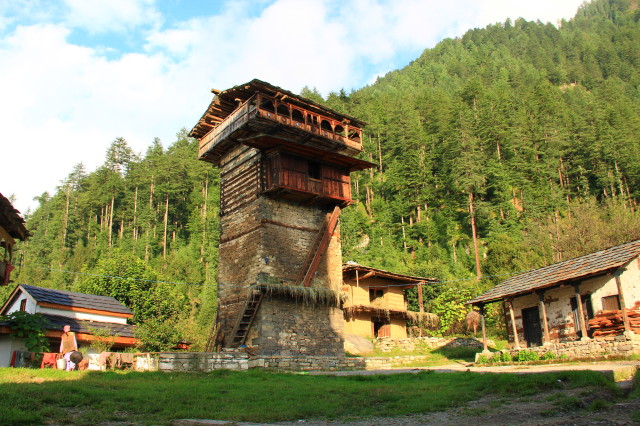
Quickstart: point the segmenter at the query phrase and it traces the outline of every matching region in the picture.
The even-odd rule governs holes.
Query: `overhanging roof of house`
[[[426,284],[439,281],[434,278],[429,278],[413,276],[395,273],[370,267],[364,266],[354,263],[343,264],[343,277],[345,277],[353,271],[355,278],[355,271],[357,271],[359,275],[359,279],[374,277],[382,278],[394,281],[399,284],[406,284],[407,288],[419,284]]]
[[[530,293],[536,290],[550,287],[606,273],[627,263],[640,254],[640,239],[631,242],[551,265],[530,271],[513,277],[501,283],[492,289],[477,297],[467,302],[467,304],[481,304],[493,302],[506,298]]]
[[[16,298],[20,290],[22,290],[34,298],[39,305],[62,309],[96,311],[107,315],[111,313],[117,316],[129,318],[133,316],[133,312],[114,298],[107,296],[100,296],[45,288],[22,284],[16,287],[1,309],[0,313],[4,313],[7,308]]]
[[[6,230],[13,239],[25,240],[31,235],[25,226],[25,222],[18,210],[14,208],[10,201],[0,193],[0,226]]]
[[[112,336],[116,335],[120,337],[134,338],[135,326],[127,324],[114,323],[97,321],[80,320],[63,316],[46,314],[43,314],[45,318],[49,321],[48,329],[61,331],[65,325],[69,325],[72,332],[92,335],[96,330],[105,332]]]

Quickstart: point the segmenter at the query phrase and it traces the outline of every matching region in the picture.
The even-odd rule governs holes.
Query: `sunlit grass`
[[[595,372],[571,372],[528,375],[423,372],[418,374],[373,375],[344,377],[289,374],[255,370],[244,372],[218,371],[206,374],[145,372],[70,372],[50,370],[0,369],[0,424],[43,423],[65,423],[78,424],[118,422],[165,424],[180,418],[199,418],[256,422],[268,422],[315,418],[328,419],[379,416],[396,416],[445,410],[488,395],[513,397],[534,395],[549,390],[576,387],[609,388],[610,382],[602,374]]]

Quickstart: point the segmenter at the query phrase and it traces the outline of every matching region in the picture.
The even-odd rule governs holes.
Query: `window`
[[[20,311],[26,311],[26,309],[27,299],[22,299],[20,302]]]
[[[618,296],[616,295],[612,295],[610,296],[602,297],[602,309],[605,310],[619,310],[621,309]]]
[[[321,168],[320,164],[315,162],[309,161],[308,166],[308,175],[310,179],[314,179],[319,180],[321,179]]]
[[[371,302],[375,301],[376,299],[383,298],[384,296],[384,290],[380,289],[369,289],[369,293],[370,301]]]

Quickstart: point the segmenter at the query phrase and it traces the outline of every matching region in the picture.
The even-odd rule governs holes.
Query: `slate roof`
[[[625,264],[640,255],[640,239],[631,242],[544,267],[515,276],[503,282],[481,295],[467,302],[467,304],[473,304],[493,302],[511,296],[529,293],[534,290],[554,286],[562,282],[568,282],[601,274]]]
[[[343,272],[343,276],[352,271],[357,271],[364,274],[372,272],[375,277],[383,278],[406,284],[410,286],[417,284],[426,284],[436,282],[438,279],[413,276],[395,273],[362,265],[355,263],[347,263],[342,265]]]
[[[135,326],[126,324],[104,322],[84,320],[80,320],[62,316],[47,314],[42,314],[49,322],[48,329],[55,330],[62,330],[65,325],[69,325],[72,332],[89,334],[93,334],[93,330],[105,330],[111,335],[117,335],[121,337],[134,337]]]
[[[84,308],[123,314],[133,315],[132,311],[112,297],[106,296],[101,296],[44,288],[23,284],[19,286],[34,298],[38,302],[42,302],[55,304],[72,307]]]

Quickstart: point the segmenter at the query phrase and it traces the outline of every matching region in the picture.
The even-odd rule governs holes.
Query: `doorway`
[[[374,338],[390,337],[390,322],[385,319],[373,319],[372,325],[373,329],[373,334]]]
[[[527,343],[527,347],[540,346],[542,345],[542,335],[540,315],[538,307],[532,307],[530,308],[522,309],[522,316],[524,332],[524,336]]]

